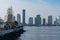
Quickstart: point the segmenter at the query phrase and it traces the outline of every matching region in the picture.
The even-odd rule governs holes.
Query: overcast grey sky
[[[4,19],[6,18],[4,17],[7,13],[7,9],[11,6],[13,7],[13,14],[16,16],[17,13],[20,13],[22,17],[22,9],[26,9],[26,20],[28,23],[28,18],[32,16],[33,17],[34,17],[38,14],[40,14],[42,18],[46,18],[47,20],[48,16],[48,15],[52,15],[54,20],[55,18],[60,16],[60,0],[0,0],[0,16],[3,20]]]

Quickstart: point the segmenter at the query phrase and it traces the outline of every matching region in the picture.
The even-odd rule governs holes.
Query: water
[[[25,30],[27,31],[25,33],[21,35],[22,36],[17,39],[20,40],[60,40],[60,27],[58,26],[56,27],[24,27],[24,31]]]

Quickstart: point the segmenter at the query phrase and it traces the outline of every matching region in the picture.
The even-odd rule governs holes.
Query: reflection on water
[[[60,40],[60,27],[26,27],[23,29],[27,31],[25,33],[21,35],[22,36],[17,39],[20,40]]]

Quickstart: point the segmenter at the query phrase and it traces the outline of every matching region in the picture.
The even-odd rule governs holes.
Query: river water
[[[31,26],[33,27],[25,26],[24,29],[25,30],[27,31],[25,32],[20,36],[22,37],[18,37],[18,40],[60,40],[60,27],[58,26],[53,27],[55,26],[50,27],[49,25],[49,27],[47,26],[38,27],[35,27]]]

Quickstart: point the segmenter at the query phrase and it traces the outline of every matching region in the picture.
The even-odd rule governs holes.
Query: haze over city
[[[52,15],[54,20],[55,18],[60,16],[60,7],[59,3],[60,5],[60,0],[7,0],[3,1],[5,0],[0,0],[0,17],[3,19],[5,19],[5,17],[7,14],[7,9],[12,6],[13,8],[13,13],[16,17],[17,12],[18,13],[22,15],[22,10],[25,9],[26,9],[26,22],[28,22],[28,18],[32,16],[33,17],[34,17],[38,14],[40,14],[42,18],[46,18],[47,20],[48,16],[48,15]]]

